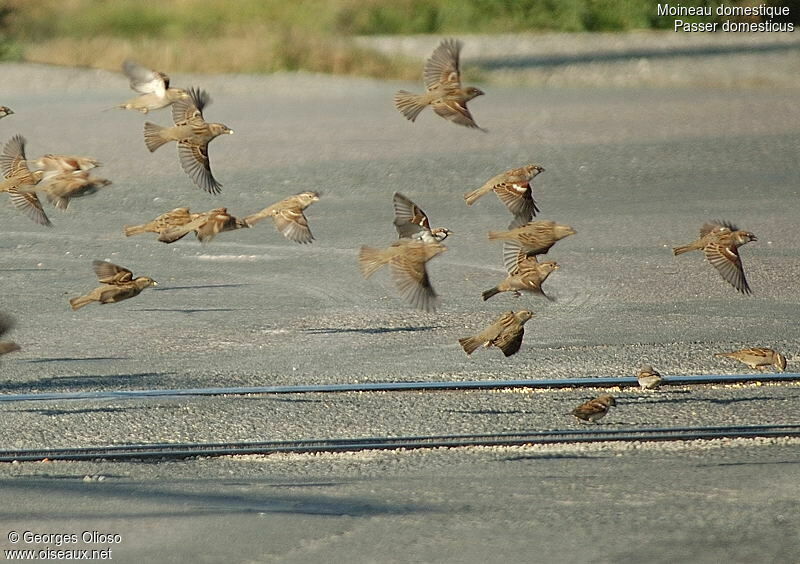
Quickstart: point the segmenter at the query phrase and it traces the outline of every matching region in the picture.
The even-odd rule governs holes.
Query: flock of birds
[[[500,173],[463,197],[468,206],[492,191],[513,216],[507,230],[488,232],[489,240],[504,241],[502,257],[508,276],[481,295],[485,301],[501,292],[525,292],[551,299],[542,290],[543,282],[559,267],[556,261],[539,261],[559,240],[577,233],[571,226],[533,218],[540,211],[533,197],[533,179],[546,169],[534,163]],[[151,153],[167,143],[176,142],[180,165],[195,185],[211,194],[220,194],[222,186],[212,174],[208,151],[209,142],[221,135],[234,134],[226,124],[205,121],[203,110],[211,100],[205,90],[173,88],[167,75],[126,59],[122,68],[137,96],[116,107],[146,113],[171,106],[173,125],[165,127],[151,122],[144,123],[144,143]],[[112,182],[89,173],[101,163],[90,157],[48,154],[29,161],[25,155],[25,138],[17,134],[4,145],[0,160],[0,192],[7,192],[13,205],[39,225],[51,226],[37,193],[57,208],[66,211],[72,199],[94,194]],[[413,307],[430,312],[435,311],[438,297],[429,278],[425,264],[448,249],[441,243],[453,232],[446,228],[432,228],[425,212],[405,195],[394,193],[394,224],[400,238],[385,249],[362,246],[358,255],[359,268],[366,279],[387,264],[399,295]],[[250,227],[269,217],[279,232],[289,240],[304,244],[314,241],[304,210],[320,198],[318,192],[308,191],[288,197],[244,218],[232,217],[224,207],[193,214],[188,207],[174,208],[143,224],[123,227],[126,236],[155,232],[162,243],[174,243],[192,232],[205,244],[220,233]],[[420,95],[401,90],[393,97],[396,108],[412,123],[428,105],[439,116],[456,124],[487,132],[477,125],[466,103],[485,93],[474,87],[462,87],[459,64],[462,42],[448,38],[442,41],[424,65],[425,92]],[[698,249],[726,282],[743,294],[750,294],[738,248],[757,239],[755,235],[723,220],[704,224],[696,241],[673,249],[675,256]],[[108,304],[131,298],[158,283],[146,276],[134,277],[130,269],[97,259],[92,264],[100,286],[68,301],[74,311],[94,302]],[[479,334],[458,340],[468,356],[481,347],[498,347],[507,358],[520,350],[526,324],[535,314],[528,310],[504,312]],[[787,359],[772,349],[756,347],[718,354],[738,360],[759,371],[771,365],[784,371]],[[604,394],[575,408],[571,413],[581,421],[598,422],[616,402],[612,395]],[[660,374],[649,365],[639,371],[638,384],[644,389],[655,389],[664,382]],[[0,314],[0,337],[14,326],[12,318]],[[0,342],[0,356],[20,349],[14,342]],[[0,119],[14,113],[11,109],[0,105]]]

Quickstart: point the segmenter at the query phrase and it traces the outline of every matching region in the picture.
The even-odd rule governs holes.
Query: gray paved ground
[[[128,97],[125,80],[110,73],[3,64],[3,100],[18,113],[0,122],[0,140],[21,132],[28,140],[28,157],[58,151],[96,156],[115,186],[91,198],[75,200],[67,214],[48,209],[55,228],[39,228],[3,203],[0,247],[1,308],[19,319],[12,336],[25,349],[0,363],[0,393],[352,382],[631,375],[645,361],[669,374],[746,373],[748,369],[711,354],[749,344],[784,350],[796,372],[800,237],[797,228],[800,114],[796,88],[485,87],[488,93],[470,106],[487,135],[446,124],[428,112],[411,126],[390,107],[393,91],[418,85],[300,75],[172,78],[176,84],[200,84],[215,97],[205,117],[227,123],[237,134],[212,142],[211,161],[224,193],[215,198],[190,185],[169,146],[150,156],[142,144],[142,115],[102,110]],[[0,523],[4,531],[75,532],[96,528],[123,534],[115,561],[446,561],[637,562],[791,562],[798,549],[797,442],[742,441],[632,447],[489,449],[202,460],[160,464],[60,463],[0,465],[4,503]],[[292,438],[576,428],[565,412],[597,390],[573,390],[542,393],[452,392],[21,403],[0,403],[3,448],[158,441]],[[559,243],[550,254],[562,267],[545,285],[556,301],[500,296],[482,303],[480,293],[503,277],[499,248],[484,236],[509,220],[496,198],[467,209],[460,196],[499,171],[531,162],[546,166],[534,189],[544,217],[573,225],[580,233]],[[603,421],[618,426],[797,423],[797,385],[678,388],[653,395],[621,389],[619,408]],[[434,224],[454,229],[447,253],[430,263],[430,276],[443,301],[437,314],[416,313],[397,299],[385,273],[365,282],[355,266],[357,248],[392,242],[391,193],[401,191],[425,208]],[[317,241],[306,247],[285,241],[267,224],[223,235],[206,247],[188,239],[167,247],[146,236],[124,239],[121,225],[139,223],[182,204],[199,211],[222,205],[241,216],[303,189],[320,189],[323,199],[307,211]],[[741,251],[754,296],[740,297],[696,254],[674,258],[668,248],[691,240],[705,219],[734,220],[760,237]],[[106,258],[158,279],[160,286],[122,304],[70,311],[66,299],[93,288],[92,258]],[[455,341],[476,331],[503,310],[526,307],[535,310],[521,352],[508,360],[492,349],[466,358]],[[166,125],[167,112],[146,118]]]

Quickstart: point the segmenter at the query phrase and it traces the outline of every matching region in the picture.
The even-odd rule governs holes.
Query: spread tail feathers
[[[150,122],[145,122],[144,133],[145,143],[149,151],[153,152],[168,141],[161,136],[161,131],[166,128]]]
[[[358,260],[360,269],[364,278],[369,278],[376,271],[385,264],[385,260],[382,259],[380,249],[363,246],[359,253]]]
[[[474,336],[470,337],[459,339],[459,343],[467,354],[467,356],[471,354],[483,343]]]
[[[495,287],[481,293],[484,301],[485,301],[497,294],[501,292],[500,291],[497,287]]]
[[[425,107],[423,96],[413,94],[407,91],[401,90],[396,93],[394,97],[394,102],[397,109],[409,120],[413,122]]]

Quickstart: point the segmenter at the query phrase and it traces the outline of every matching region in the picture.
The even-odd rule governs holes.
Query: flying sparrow
[[[132,226],[124,226],[123,230],[126,237],[149,232],[161,234],[168,229],[181,226],[186,224],[193,220],[193,214],[190,214],[188,206],[187,207],[176,208],[170,211],[160,215],[153,220],[144,224]]]
[[[149,151],[153,152],[166,142],[177,141],[179,158],[182,167],[197,186],[213,194],[219,194],[222,186],[212,175],[208,154],[208,143],[221,134],[234,134],[225,124],[206,122],[203,117],[202,110],[210,102],[210,98],[206,92],[190,87],[188,99],[181,99],[173,104],[172,112],[174,127],[163,127],[149,122],[145,122],[144,133],[145,142]]]
[[[757,239],[753,233],[739,229],[731,223],[723,221],[716,221],[711,223],[707,223],[700,229],[700,238],[689,244],[673,248],[674,255],[678,255],[695,250],[702,250],[708,260],[717,270],[724,279],[740,292],[744,294],[751,294],[751,290],[746,280],[738,250],[740,246]]]
[[[250,227],[245,221],[236,218],[227,213],[227,208],[222,207],[199,214],[192,214],[192,218],[188,223],[166,229],[160,233],[158,240],[165,243],[172,243],[182,238],[189,233],[194,231],[198,240],[202,243],[210,242],[218,233]]]
[[[101,304],[114,303],[137,296],[144,289],[158,284],[149,277],[140,277],[134,278],[131,271],[123,267],[104,261],[95,260],[92,265],[98,279],[103,285],[93,290],[86,295],[70,299],[69,303],[74,311],[95,301]]]
[[[402,194],[395,192],[393,197],[394,213],[394,224],[401,239],[403,238],[417,239],[427,243],[435,243],[440,242],[447,238],[452,232],[446,228],[441,228],[431,229],[428,218],[424,211],[413,202]]]
[[[47,154],[37,159],[28,163],[33,164],[34,168],[44,171],[43,179],[46,180],[52,177],[60,175],[64,173],[82,172],[100,166],[100,162],[93,158],[87,157],[68,155]]]
[[[0,338],[11,329],[13,328],[15,324],[13,318],[5,314],[0,313]],[[21,350],[21,348],[16,343],[8,341],[0,341],[0,356],[13,352]]]
[[[6,106],[0,106],[0,119],[7,116],[16,113],[8,107]]]
[[[0,181],[0,192],[8,192],[13,205],[38,224],[47,226],[51,225],[36,194],[30,191],[24,192],[23,190],[31,188],[40,182],[44,175],[43,171],[32,171],[28,168],[25,153],[25,139],[19,134],[6,143],[0,156],[0,167],[3,173],[4,179]]]
[[[643,365],[637,376],[638,383],[642,389],[656,389],[662,384],[663,380],[659,372],[649,365]]]
[[[364,277],[368,278],[383,265],[389,264],[393,280],[401,296],[414,307],[429,312],[434,312],[436,307],[437,295],[430,283],[425,265],[429,260],[447,250],[445,246],[439,243],[427,243],[420,241],[404,239],[400,239],[385,249],[376,249],[362,245],[358,259],[360,268]]]
[[[45,192],[48,201],[59,209],[66,210],[71,199],[91,195],[95,193],[101,188],[111,185],[111,181],[103,178],[91,176],[87,171],[78,171],[74,172],[64,172],[47,178],[36,187],[36,191]]]
[[[546,169],[538,165],[528,165],[523,167],[510,170],[497,175],[492,178],[479,188],[464,195],[465,202],[471,206],[482,196],[493,191],[515,217],[512,226],[516,227],[530,222],[539,210],[533,198],[531,180]]]
[[[314,238],[309,228],[307,219],[303,212],[306,208],[315,202],[319,201],[320,196],[319,192],[307,191],[286,198],[254,214],[249,215],[244,218],[244,223],[250,226],[267,217],[271,217],[277,230],[288,239],[302,244],[311,243]]]
[[[576,232],[571,226],[557,223],[549,220],[537,220],[507,231],[489,231],[488,236],[489,240],[504,240],[513,242],[517,245],[510,247],[504,246],[504,255],[522,249],[529,255],[546,254],[556,242],[568,236],[576,234]]]
[[[740,361],[753,369],[764,371],[770,364],[780,371],[784,371],[787,363],[786,359],[781,353],[769,348],[755,347],[724,353],[716,353],[715,356],[726,357],[732,358]]]
[[[583,421],[596,423],[607,414],[611,406],[616,406],[616,400],[611,394],[602,394],[596,398],[588,401],[575,408],[570,414]]]
[[[483,300],[487,300],[497,294],[502,292],[513,291],[518,297],[521,291],[527,291],[544,297],[548,297],[540,287],[551,273],[559,268],[558,264],[554,261],[547,261],[539,263],[535,256],[527,256],[523,254],[515,263],[505,265],[510,274],[496,286],[482,293]]]
[[[462,42],[452,39],[444,39],[425,63],[423,76],[426,88],[426,93],[418,95],[402,90],[397,92],[394,97],[395,106],[407,119],[413,122],[424,108],[430,105],[435,113],[444,118],[457,124],[486,131],[476,124],[466,105],[472,99],[485,93],[474,87],[462,87],[459,66],[459,59]]]
[[[152,110],[163,108],[179,100],[187,99],[190,95],[182,89],[169,87],[170,79],[166,74],[149,69],[131,60],[126,60],[123,64],[123,71],[130,80],[130,87],[141,95],[116,107],[123,109],[135,110],[145,114]]]
[[[482,345],[487,348],[493,346],[500,348],[506,357],[511,356],[520,350],[524,333],[524,324],[534,316],[533,312],[526,310],[515,312],[511,311],[505,312],[491,325],[475,336],[459,339],[461,345],[465,352],[469,355]]]

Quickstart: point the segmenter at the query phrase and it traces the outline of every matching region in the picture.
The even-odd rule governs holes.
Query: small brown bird
[[[91,176],[87,170],[61,173],[47,178],[36,187],[37,191],[45,192],[47,200],[57,208],[64,210],[68,208],[71,199],[95,194],[99,189],[111,185],[111,181],[103,178]]]
[[[439,228],[431,229],[429,221],[427,216],[422,209],[409,199],[396,191],[393,196],[394,214],[394,224],[401,239],[403,238],[417,239],[427,243],[435,243],[440,242],[447,238],[452,232],[446,228]]]
[[[384,250],[362,246],[358,258],[360,268],[363,275],[367,279],[376,271],[385,264],[389,264],[393,280],[401,296],[414,307],[429,312],[434,312],[436,308],[437,296],[430,282],[425,265],[431,259],[447,250],[445,246],[439,243],[425,243],[421,241],[405,239],[400,239]]]
[[[8,107],[6,106],[0,106],[0,119],[7,116],[16,113]]]
[[[220,123],[209,123],[204,120],[202,112],[205,106],[210,102],[210,98],[206,92],[193,88],[189,88],[189,99],[181,99],[173,104],[172,112],[174,127],[163,127],[149,122],[145,122],[144,133],[145,142],[149,151],[153,152],[167,142],[177,141],[179,158],[182,167],[197,186],[213,194],[219,194],[222,186],[212,175],[208,153],[208,143],[221,134],[233,134],[233,130]]]
[[[476,124],[466,104],[474,98],[485,93],[476,87],[462,87],[459,66],[460,51],[462,46],[462,42],[452,39],[444,39],[425,63],[423,76],[426,89],[426,93],[418,95],[402,90],[397,92],[394,97],[394,105],[407,119],[413,122],[424,108],[430,104],[436,114],[454,123],[487,132]]]
[[[51,225],[36,194],[30,191],[23,191],[38,184],[45,174],[41,171],[32,171],[28,168],[25,153],[25,139],[19,134],[6,143],[0,156],[0,164],[4,177],[0,182],[0,192],[8,192],[13,205],[38,224],[47,226]]]
[[[125,60],[123,64],[123,71],[130,80],[130,87],[141,95],[117,106],[118,108],[138,111],[145,114],[152,110],[156,110],[170,105],[179,100],[187,99],[189,95],[186,91],[176,88],[170,88],[170,79],[166,74],[149,69],[131,60]]]
[[[559,268],[558,264],[554,261],[547,261],[539,263],[535,256],[528,257],[524,255],[514,264],[507,264],[509,275],[495,287],[483,292],[482,296],[484,301],[501,292],[513,291],[515,296],[519,297],[521,291],[527,291],[550,299],[542,290],[541,286],[551,273]]]
[[[502,350],[506,357],[510,356],[519,351],[523,340],[525,323],[535,315],[526,309],[516,312],[511,311],[505,312],[498,317],[493,324],[475,336],[459,339],[460,344],[468,356],[480,346],[489,347],[494,346]]]
[[[198,240],[202,243],[210,242],[218,233],[250,227],[244,220],[237,219],[227,212],[227,208],[222,207],[199,214],[192,214],[192,218],[188,223],[166,229],[160,233],[158,240],[165,243],[172,243],[182,238],[189,233],[194,231]]]
[[[187,224],[193,219],[193,216],[198,214],[191,214],[188,207],[180,207],[160,215],[153,220],[144,224],[132,226],[126,226],[122,229],[127,237],[144,233],[149,232],[161,234],[169,229]]]
[[[575,408],[571,413],[573,415],[580,420],[590,422],[596,423],[608,413],[611,406],[616,406],[616,400],[611,394],[602,394],[596,398],[588,401]]]
[[[702,250],[708,260],[717,270],[724,279],[740,292],[744,294],[752,294],[751,290],[746,280],[738,250],[739,247],[751,241],[758,241],[753,233],[739,229],[731,223],[724,221],[714,221],[703,226],[700,231],[700,238],[689,244],[673,248],[674,255],[678,255],[695,250]]]
[[[0,338],[2,336],[14,327],[15,323],[13,318],[9,315],[0,313]],[[0,356],[13,352],[21,350],[20,346],[14,342],[6,341],[0,341]]]
[[[557,223],[549,220],[537,220],[507,231],[489,231],[488,236],[489,240],[503,240],[515,242],[517,246],[508,247],[504,245],[504,255],[519,250],[523,250],[529,255],[546,254],[556,242],[568,236],[576,234],[576,232],[571,226]]]
[[[74,311],[95,301],[101,304],[114,303],[137,296],[144,289],[158,284],[149,277],[140,277],[134,278],[131,271],[123,267],[104,261],[95,260],[92,264],[97,278],[103,285],[93,290],[86,295],[70,299],[69,303]]]
[[[312,191],[306,191],[287,198],[269,206],[258,212],[244,217],[244,223],[248,226],[252,226],[259,221],[268,217],[272,218],[276,229],[286,238],[301,244],[311,243],[314,239],[309,227],[307,219],[303,212],[306,208],[320,199],[320,193]]]
[[[538,165],[527,165],[523,167],[510,170],[497,175],[492,178],[479,188],[463,195],[467,205],[472,206],[481,196],[493,191],[515,217],[511,225],[517,227],[531,221],[532,217],[540,211],[533,198],[531,180],[546,169]]]
[[[663,380],[659,372],[649,365],[643,365],[637,376],[638,383],[642,389],[656,389],[662,384]]]
[[[780,353],[770,348],[755,347],[724,353],[716,353],[715,356],[734,358],[752,368],[763,372],[769,366],[773,366],[779,371],[784,371],[788,360]]]

